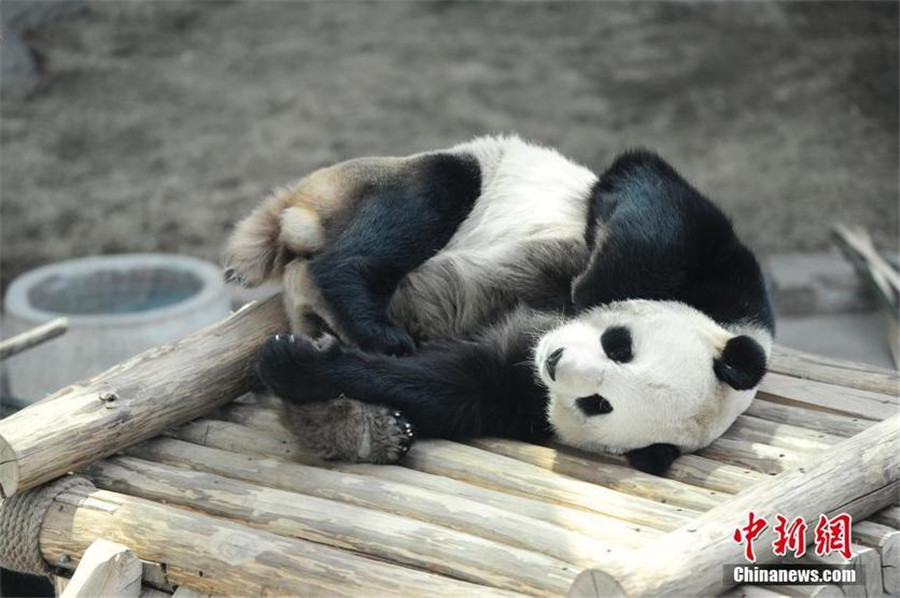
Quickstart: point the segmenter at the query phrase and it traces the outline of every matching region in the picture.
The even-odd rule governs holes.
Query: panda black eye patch
[[[624,363],[630,362],[633,358],[632,339],[629,329],[621,326],[615,326],[607,329],[601,336],[601,344],[604,351],[608,358],[615,362]]]
[[[576,405],[586,416],[594,416],[606,414],[612,412],[613,408],[609,401],[600,395],[597,394],[576,399]]]

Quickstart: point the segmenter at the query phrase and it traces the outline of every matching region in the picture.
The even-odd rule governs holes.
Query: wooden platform
[[[154,348],[91,379],[62,390],[0,422],[0,496],[20,495],[72,470],[89,477],[96,487],[58,493],[40,526],[39,551],[61,576],[73,570],[98,537],[120,544],[107,551],[144,560],[142,579],[147,597],[161,593],[231,595],[479,596],[736,595],[875,595],[900,592],[898,497],[900,481],[900,403],[897,373],[778,348],[755,401],[724,436],[700,452],[679,458],[664,479],[629,469],[621,458],[495,439],[418,442],[398,467],[315,462],[302,454],[280,420],[277,399],[245,395],[255,382],[253,366],[257,348],[269,334],[286,329],[283,309],[277,296],[171,345]],[[776,512],[813,521],[822,513],[849,512],[855,517],[853,565],[866,574],[866,586],[734,588],[723,578],[722,565],[742,563],[742,547],[730,537],[745,522],[750,509],[772,521]],[[771,560],[771,533],[756,543],[760,561]]]
[[[102,513],[80,523],[81,533],[47,531],[41,542],[49,561],[71,554],[98,533],[127,546],[142,558],[167,564],[166,582],[217,594],[260,592],[435,595],[500,595],[564,596],[580,571],[628,556],[763,480],[801,466],[812,457],[898,413],[897,374],[780,349],[755,401],[722,438],[697,454],[680,457],[664,479],[628,469],[621,458],[592,456],[569,449],[535,446],[507,440],[483,439],[469,442],[419,441],[400,467],[318,463],[302,454],[280,420],[277,398],[247,396],[212,413],[81,470],[103,491],[85,500],[97,502],[96,510],[154,513],[128,524]],[[870,592],[897,591],[897,563],[900,538],[895,507],[854,528]],[[799,588],[733,588],[732,595],[816,594],[859,595],[859,588]],[[56,514],[48,529],[66,530],[65,518],[86,518],[74,503]],[[228,580],[211,572],[232,569]]]

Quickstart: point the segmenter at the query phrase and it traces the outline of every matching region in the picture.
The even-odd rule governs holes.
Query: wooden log
[[[900,395],[900,375],[897,371],[849,361],[839,360],[776,345],[769,364],[769,371],[798,378],[832,384],[839,386],[893,395]]]
[[[730,598],[788,598],[796,596],[814,598],[840,598],[846,595],[840,587],[833,585],[807,586],[775,586],[769,587],[749,585],[742,585],[729,590],[721,595]]]
[[[198,591],[192,588],[185,586],[179,586],[171,597],[176,598],[211,598],[210,594]]]
[[[8,496],[59,476],[69,471],[196,417],[248,391],[255,385],[254,362],[258,346],[270,335],[287,328],[280,297],[274,297],[263,303],[251,306],[218,323],[175,343],[154,348],[84,383],[71,386],[0,421],[0,496]]]
[[[767,400],[758,396],[751,404],[747,411],[746,415],[818,431],[835,436],[846,437],[853,436],[874,425],[875,421],[873,420],[797,406],[784,404]]]
[[[732,465],[746,468],[769,475],[775,475],[789,470],[805,462],[806,456],[789,449],[759,443],[720,437],[708,446],[699,450],[696,454],[713,460]]]
[[[883,420],[900,412],[900,400],[897,396],[864,390],[860,390],[770,373],[765,376],[759,388],[758,394],[768,400],[850,415],[873,420]]]
[[[142,566],[140,560],[125,546],[100,538],[91,543],[83,555],[71,579],[62,593],[61,598],[92,598],[96,596],[127,597],[137,598],[141,589]]]
[[[169,436],[192,443],[234,452],[271,457],[314,464],[339,471],[390,480],[478,502],[528,517],[545,520],[559,526],[588,535],[605,542],[616,541],[627,547],[645,543],[645,538],[659,536],[659,532],[654,529],[566,506],[512,495],[455,480],[397,466],[358,465],[333,462],[321,463],[304,455],[291,434],[285,431],[261,430],[224,421],[210,420],[198,420],[169,432]]]
[[[743,546],[733,540],[733,531],[743,523],[751,510],[761,517],[774,522],[775,513],[788,513],[808,521],[816,519],[822,513],[846,512],[856,519],[861,520],[887,505],[900,489],[900,416],[894,416],[812,458],[801,467],[755,486],[660,539],[634,552],[629,560],[612,559],[602,570],[588,570],[578,576],[569,596],[665,596],[721,593],[727,587],[722,577],[721,564],[743,562]],[[758,539],[758,545],[763,546],[772,539],[771,525]],[[758,562],[765,562],[774,558],[770,551],[759,550],[757,556]]]
[[[881,572],[880,577],[883,583],[883,591],[890,595],[900,593],[900,531],[871,521],[863,521],[854,525],[852,529],[852,537],[859,543],[877,550],[880,555]]]
[[[275,459],[247,459],[246,455],[219,450],[171,439],[154,439],[128,450],[127,454],[150,461],[247,481],[266,486],[382,511],[442,526],[504,544],[547,555],[582,567],[593,566],[606,555],[623,550],[622,542],[618,539],[602,542],[588,536],[570,531],[541,519],[527,517],[480,502],[411,485],[362,475],[295,464]]]
[[[843,440],[842,436],[832,435],[822,431],[813,430],[780,422],[775,422],[742,414],[722,436],[725,438],[769,445],[775,447],[786,448],[800,455],[816,454]]]
[[[56,496],[43,521],[40,537],[41,552],[48,563],[69,560],[67,566],[74,566],[92,541],[99,536],[127,545],[139,558],[167,564],[167,576],[174,583],[217,595],[267,595],[356,596],[391,595],[413,596],[430,595],[452,597],[466,595],[510,596],[515,594],[374,560],[316,543],[284,537],[224,519],[113,492],[97,490],[88,493],[68,492]]]
[[[762,474],[742,468],[735,467],[693,455],[686,455],[676,460],[666,477],[714,492],[737,493],[753,483],[766,477]],[[294,444],[284,438],[292,438],[291,434],[285,427],[276,408],[280,406],[280,399],[270,398],[264,403],[266,407],[232,403],[214,413],[210,417],[277,433],[284,444]],[[600,455],[582,452],[570,447],[552,447],[558,449],[563,448],[567,453],[592,461],[599,461],[626,466],[625,458],[617,454]],[[295,459],[309,461],[308,457],[295,452]],[[565,474],[578,478],[571,471]],[[273,455],[279,454],[277,447],[270,447],[276,449]],[[628,469],[630,473],[640,474],[632,469]],[[334,467],[334,464],[324,464],[328,467]],[[199,430],[194,432],[195,439]]]
[[[467,446],[442,440],[427,440],[414,445],[404,461],[404,465],[417,470],[461,480],[510,493],[568,505],[665,531],[673,529],[699,515],[696,510],[654,502],[640,497],[630,496],[548,471],[536,466]]]
[[[884,525],[896,530],[900,529],[900,507],[894,506],[890,506],[871,516],[871,520],[882,525]]]
[[[266,487],[217,475],[176,468],[129,457],[115,457],[94,463],[82,470],[98,487],[161,502],[197,509],[212,515],[234,519],[255,528],[356,552],[379,560],[427,570],[470,582],[527,594],[555,597],[566,591],[578,570],[569,563],[428,523],[343,503]]]
[[[22,333],[0,342],[0,361],[4,360],[12,356],[64,334],[68,329],[68,319],[63,317],[55,319],[35,327]]]
[[[589,458],[564,449],[549,448],[506,439],[482,438],[466,442],[471,446],[521,461],[567,476],[634,496],[639,496],[665,504],[676,505],[703,512],[723,502],[729,495],[698,488],[676,481],[643,473],[622,465]]]
[[[820,557],[810,550],[799,562],[803,563],[835,565],[849,565],[857,571],[857,580],[863,580],[864,583],[850,584],[835,584],[850,598],[865,598],[869,596],[879,596],[882,592],[882,563],[880,554],[874,549],[852,542],[851,549],[853,554],[849,560],[845,560],[842,555],[834,553]]]

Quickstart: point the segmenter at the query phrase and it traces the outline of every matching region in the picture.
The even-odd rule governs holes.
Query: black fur
[[[587,238],[593,242],[597,237],[599,252],[573,290],[575,306],[578,310],[619,300],[635,299],[672,300],[683,302],[708,315],[722,326],[746,319],[774,333],[774,317],[759,264],[749,249],[739,241],[728,218],[710,201],[691,186],[670,166],[655,154],[647,151],[633,151],[619,156],[594,187]]]
[[[629,329],[621,326],[608,328],[601,336],[601,344],[606,355],[612,360],[619,363],[627,363],[633,360],[632,338]]]
[[[337,344],[321,352],[309,339],[284,334],[270,339],[261,348],[258,365],[259,378],[276,394],[295,403],[328,400],[340,395],[397,409],[414,422],[421,436],[456,439],[490,435],[533,441],[547,440],[551,434],[544,413],[546,399],[544,389],[535,383],[529,361],[533,329],[525,328],[513,337],[501,339],[507,346],[501,349],[489,339],[480,341],[453,341],[424,345],[412,356],[400,358],[366,352]]]
[[[357,211],[345,232],[323,252],[309,262],[310,274],[341,324],[346,335],[363,349],[387,354],[409,355],[415,348],[412,338],[392,323],[389,316],[390,299],[402,278],[438,252],[449,240],[470,211],[481,190],[480,168],[474,158],[455,155],[437,154],[423,157],[410,172],[396,181],[387,181],[366,191]]]
[[[436,155],[400,183],[371,189],[345,234],[309,264],[317,285],[359,349],[335,344],[322,352],[307,339],[284,336],[269,340],[261,350],[258,369],[261,380],[278,395],[297,403],[327,400],[342,394],[358,400],[395,407],[412,419],[422,437],[461,438],[494,435],[534,441],[549,438],[545,389],[535,381],[530,358],[535,333],[560,321],[556,315],[529,316],[518,322],[490,325],[477,340],[451,340],[425,344],[412,356],[397,359],[384,354],[412,355],[415,346],[407,333],[393,326],[388,316],[388,303],[401,278],[442,249],[471,209],[480,192],[480,173],[475,160]],[[724,325],[748,318],[773,331],[773,315],[758,264],[749,250],[738,241],[727,218],[655,154],[634,151],[618,158],[593,189],[590,224],[586,231],[587,242],[601,249],[570,291],[570,277],[548,286],[549,295],[540,302],[557,315],[618,300],[651,299],[683,301]],[[743,340],[727,348],[715,365],[717,376],[736,388],[751,388],[765,369],[765,359]],[[661,475],[680,453],[673,445],[656,444],[627,453],[630,464],[641,470]],[[633,357],[629,332],[611,331],[600,340],[610,357],[625,362]],[[601,401],[592,401],[589,408],[605,409]]]
[[[681,454],[680,450],[676,447],[670,444],[664,444],[658,443],[642,448],[626,452],[626,458],[631,466],[640,471],[656,475],[661,475],[665,473],[671,465]]]
[[[756,341],[747,336],[739,336],[729,339],[720,357],[716,358],[713,365],[716,376],[736,390],[746,390],[754,387],[758,384],[765,373],[767,361],[765,353]]]

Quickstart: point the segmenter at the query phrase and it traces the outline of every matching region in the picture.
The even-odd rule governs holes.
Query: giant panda
[[[660,475],[680,454],[704,447],[725,431],[748,406],[766,368],[774,336],[773,312],[758,262],[721,211],[656,154],[640,150],[620,154],[600,176],[556,152],[513,136],[480,138],[445,149],[407,156],[356,159],[318,170],[291,187],[275,192],[236,226],[223,257],[227,279],[249,286],[281,278],[291,331],[269,339],[259,353],[258,374],[265,386],[286,401],[289,419],[308,449],[326,458],[389,463],[401,458],[415,437],[457,439],[487,435],[539,442],[553,440],[585,450],[624,453],[635,468]]]

